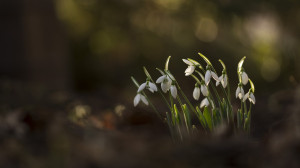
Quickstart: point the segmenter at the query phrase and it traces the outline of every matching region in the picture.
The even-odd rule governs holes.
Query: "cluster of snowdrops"
[[[157,68],[156,69],[162,74],[155,82],[145,67],[144,70],[146,77],[146,81],[140,85],[132,76],[132,80],[138,89],[137,94],[134,99],[134,106],[137,106],[141,102],[152,107],[158,116],[160,118],[167,123],[173,138],[178,140],[182,140],[198,132],[199,128],[200,128],[206,132],[214,131],[218,126],[225,125],[230,125],[234,127],[235,132],[243,131],[248,133],[250,132],[251,112],[252,104],[255,104],[255,98],[254,93],[255,89],[253,83],[243,68],[243,64],[246,57],[243,57],[238,64],[237,70],[237,74],[239,81],[235,94],[235,97],[240,100],[241,105],[235,112],[232,107],[231,101],[229,81],[225,64],[222,60],[219,60],[223,68],[221,75],[219,77],[216,70],[207,57],[200,53],[197,54],[204,60],[206,67],[202,66],[198,61],[189,58],[187,59],[183,59],[183,62],[188,65],[187,69],[185,71],[185,76],[190,76],[195,79],[195,84],[193,92],[193,98],[198,101],[202,97],[201,104],[193,105],[182,90],[179,84],[169,69],[169,62],[171,57],[169,56],[165,64],[164,70]],[[158,92],[162,98],[169,110],[165,114],[160,112],[151,102],[149,98],[146,94],[146,90],[152,93]],[[192,123],[192,116],[196,116],[201,126],[198,126],[197,123]],[[249,91],[245,93],[244,88],[250,83]],[[155,85],[156,84],[161,84],[161,89]],[[216,88],[220,86],[220,90]]]

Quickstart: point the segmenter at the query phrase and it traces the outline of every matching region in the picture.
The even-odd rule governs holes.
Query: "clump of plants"
[[[208,133],[213,131],[221,125],[232,125],[236,133],[237,132],[250,132],[251,118],[251,113],[252,107],[255,103],[255,98],[254,94],[255,90],[253,83],[243,68],[243,64],[246,57],[243,57],[238,64],[237,69],[237,74],[239,81],[235,92],[235,96],[240,102],[240,107],[236,110],[232,109],[230,86],[230,79],[227,74],[227,70],[223,60],[218,60],[223,68],[222,72],[217,72],[209,59],[202,54],[198,53],[200,57],[204,60],[206,66],[195,60],[188,58],[182,61],[189,66],[185,71],[185,76],[192,77],[195,81],[194,89],[192,94],[194,99],[199,102],[192,104],[183,91],[180,86],[179,83],[169,69],[169,63],[171,56],[167,58],[164,69],[155,68],[160,72],[161,76],[154,80],[145,67],[143,67],[146,77],[146,81],[140,85],[132,76],[131,78],[137,88],[137,94],[134,98],[134,106],[137,106],[141,101],[146,105],[150,105],[156,113],[159,118],[166,122],[170,130],[173,139],[182,140],[196,134],[197,130],[201,129]],[[158,92],[164,102],[169,110],[165,113],[160,112],[147,96],[148,92],[153,93]],[[250,84],[249,90],[245,94],[244,87]],[[193,123],[192,119],[193,115],[197,118],[197,122]],[[157,86],[159,83],[160,87]]]

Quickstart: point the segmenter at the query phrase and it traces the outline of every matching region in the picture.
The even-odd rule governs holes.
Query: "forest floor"
[[[300,88],[290,91],[281,91],[272,95],[277,106],[270,109],[267,105],[267,97],[257,97],[257,104],[253,116],[252,132],[250,136],[232,134],[230,130],[219,131],[210,135],[201,135],[181,143],[174,143],[170,136],[166,125],[159,120],[150,110],[142,108],[133,108],[131,101],[125,100],[118,103],[115,99],[95,94],[91,95],[75,93],[35,86],[14,81],[0,80],[0,167],[11,168],[19,168],[62,167],[66,168],[129,167],[207,167],[215,168],[224,167],[261,167],[296,168],[300,167],[300,130],[299,97]],[[282,98],[281,94],[289,96]]]

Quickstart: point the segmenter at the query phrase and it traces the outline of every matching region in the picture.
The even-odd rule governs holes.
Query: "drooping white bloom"
[[[226,74],[222,74],[219,78],[220,79],[216,82],[216,86],[217,86],[221,83],[224,89],[225,88],[227,87],[228,79]]]
[[[199,86],[196,86],[194,89],[193,93],[193,97],[195,100],[199,100],[200,96],[200,90]]]
[[[255,104],[256,101],[255,98],[254,94],[250,91],[246,93],[243,98],[243,102],[246,101],[247,98],[251,103]]]
[[[207,86],[203,84],[201,84],[201,91],[204,96],[208,96],[209,94],[209,92]]]
[[[155,92],[153,91],[157,91],[157,88],[155,84],[149,81],[146,81],[146,82],[140,85],[137,92],[141,92],[142,91],[146,88],[147,89],[153,93]]]
[[[205,84],[208,85],[211,79],[212,76],[216,81],[219,81],[219,79],[217,75],[217,74],[210,70],[207,70],[205,74]]]
[[[238,98],[242,100],[242,99],[244,96],[244,91],[242,87],[243,86],[238,86],[237,90],[236,91],[236,98]]]
[[[143,95],[139,93],[135,96],[134,101],[134,106],[137,106],[140,101],[142,100],[142,102],[146,105],[148,105],[149,104],[147,100],[144,95]]]
[[[172,95],[175,100],[177,96],[177,89],[175,85],[171,85],[170,92],[171,90],[171,95]]]
[[[167,76],[169,75],[163,75],[157,79],[156,83],[161,83],[161,87],[163,92],[165,93],[170,89],[172,82],[172,80]]]
[[[204,107],[209,105],[209,102],[207,98],[205,98],[205,100],[204,98],[200,104],[200,108]]]
[[[241,80],[244,85],[246,85],[247,84],[249,79],[247,73],[243,71],[242,70],[241,76]]]
[[[256,102],[256,100],[254,95],[251,91],[249,98],[249,101],[253,103],[254,105]]]
[[[190,75],[194,72],[195,68],[195,65],[190,61],[186,59],[182,59],[184,63],[185,63],[189,66],[188,67],[185,71],[185,76],[189,76]]]

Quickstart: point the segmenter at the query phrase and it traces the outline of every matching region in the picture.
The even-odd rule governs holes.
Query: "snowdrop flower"
[[[157,91],[157,89],[156,85],[148,80],[146,82],[140,85],[137,92],[141,92],[142,91],[146,88],[147,89],[153,93],[156,91]]]
[[[216,82],[216,86],[217,86],[221,83],[224,89],[225,88],[227,87],[228,80],[227,82],[228,78],[227,76],[224,72],[219,78],[220,79]]]
[[[144,95],[143,95],[139,93],[135,96],[134,101],[134,106],[137,106],[140,101],[142,100],[142,102],[146,105],[148,105],[149,104],[147,100]]]
[[[215,73],[209,69],[208,69],[205,74],[205,84],[208,85],[211,79],[212,76],[216,81],[219,81],[219,79],[217,75],[215,74],[217,73]]]
[[[241,73],[241,80],[244,85],[246,85],[247,84],[249,79],[247,73],[243,71]]]
[[[191,75],[194,71],[196,67],[196,65],[190,61],[186,59],[182,59],[184,63],[185,63],[189,66],[188,67],[185,71],[185,76],[187,76]]]
[[[246,93],[243,99],[243,103],[246,99],[249,99],[250,102],[254,104],[255,104],[256,100],[255,99],[254,93],[253,95],[252,91],[250,91]]]
[[[242,87],[242,86],[241,82],[238,86],[238,87],[236,91],[236,99],[238,96],[238,98],[242,100],[242,99],[244,96],[244,91]]]
[[[175,85],[173,83],[170,88],[171,94],[172,95],[175,100],[177,96],[177,89]]]
[[[207,86],[205,84],[201,84],[201,91],[204,96],[208,96],[209,94],[209,92]]]
[[[209,105],[209,102],[207,98],[205,98],[205,100],[204,98],[200,104],[200,108],[204,107]]]
[[[197,83],[196,85],[193,92],[193,97],[195,100],[199,100],[200,96],[200,92],[201,94],[200,89]]]
[[[172,82],[172,80],[167,76],[169,75],[163,75],[157,79],[156,83],[161,83],[161,87],[163,92],[165,93],[170,89]]]

